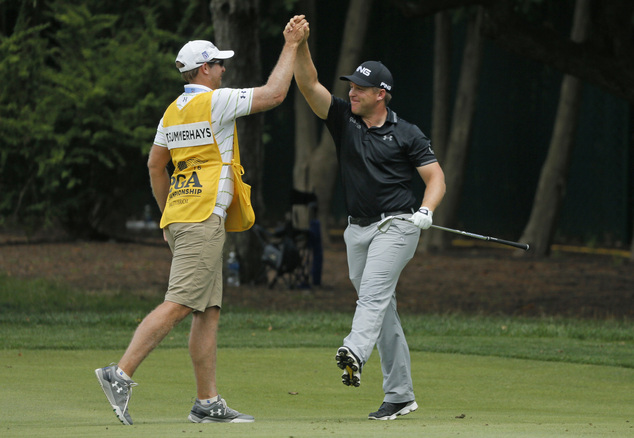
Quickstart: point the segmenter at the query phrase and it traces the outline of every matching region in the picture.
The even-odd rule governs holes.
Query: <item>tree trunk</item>
[[[437,13],[434,20],[435,26],[434,55],[433,80],[434,78],[433,91],[432,128],[431,137],[433,150],[439,162],[442,163],[446,156],[447,144],[449,135],[450,103],[451,49],[452,49],[451,32],[451,17],[448,11]]]
[[[480,32],[483,14],[482,8],[478,7],[475,13],[470,17],[467,29],[466,39],[451,129],[449,136],[443,169],[445,174],[447,190],[442,203],[434,214],[434,222],[447,227],[456,227],[458,210],[461,197],[464,178],[464,171],[469,147],[476,104],[480,74],[483,41]],[[437,230],[429,230],[429,248],[445,249],[449,244],[450,235]]]
[[[317,121],[311,109],[297,88],[294,96],[295,116],[295,157],[293,171],[293,185],[297,190],[304,191],[310,191],[310,176],[309,172],[311,157],[317,145]]]
[[[323,244],[327,247],[330,243],[328,230],[332,219],[332,210],[331,206],[337,171],[337,163],[334,144],[329,132],[324,126],[321,136],[321,141],[311,156],[308,166],[308,174],[309,188],[316,193],[318,200],[318,214],[321,224]],[[336,75],[332,89],[333,94],[342,97],[347,95],[348,83],[338,79],[340,74],[349,74],[353,72],[360,62],[360,56],[362,51],[371,8],[372,0],[350,0],[344,31],[341,50],[336,69]]]
[[[533,250],[527,255],[538,256],[546,256],[550,253],[550,249],[564,197],[581,102],[582,81],[575,77],[566,74],[563,80],[555,124],[547,157],[542,169],[530,217],[520,240],[529,244]],[[582,42],[586,37],[589,31],[590,15],[590,0],[577,0],[575,7],[574,20],[571,37],[574,42]]]
[[[451,62],[451,17],[449,12],[444,11],[436,14],[434,18],[435,28],[433,74],[433,102],[432,115],[431,144],[438,161],[442,165],[446,156],[449,128],[450,106],[450,84]],[[424,252],[429,251],[431,232],[422,233],[418,250]]]
[[[235,55],[227,61],[222,86],[235,88],[259,86],[263,82],[259,39],[259,0],[211,0],[210,6],[214,31],[214,44],[221,50],[234,50]],[[261,140],[263,125],[263,117],[261,113],[243,117],[237,121],[237,129],[240,148],[241,162],[245,170],[244,180],[252,186],[252,203],[257,217],[264,214],[264,204],[262,196],[263,153]],[[235,250],[240,262],[240,273],[242,282],[248,283],[255,279],[260,267],[261,247],[251,231],[239,233],[228,233],[225,248],[225,256],[229,250]]]
[[[306,192],[312,189],[309,184],[310,180],[309,171],[309,164],[311,160],[311,156],[317,145],[317,119],[299,89],[295,85],[294,90],[295,126],[295,158],[293,172],[293,186],[298,190]],[[309,19],[316,16],[315,0],[300,0],[296,9],[303,12]],[[312,53],[314,52],[315,42],[317,35],[317,26],[312,22],[310,24],[310,36],[308,42]]]
[[[633,220],[632,233],[631,251],[630,258],[630,259],[633,263],[634,261],[634,222]]]

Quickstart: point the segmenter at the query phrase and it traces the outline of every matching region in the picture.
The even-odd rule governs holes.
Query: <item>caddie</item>
[[[168,287],[164,302],[144,318],[136,330],[127,349],[117,364],[95,370],[97,378],[110,404],[121,422],[127,426],[133,423],[128,408],[132,387],[137,386],[132,378],[139,365],[173,328],[187,316],[192,314],[189,348],[196,382],[196,399],[187,419],[195,423],[226,422],[254,422],[254,417],[229,408],[216,387],[217,332],[222,298],[222,257],[226,231],[244,231],[253,224],[254,214],[250,204],[250,187],[243,183],[235,122],[237,118],[272,109],[285,99],[291,82],[297,47],[309,27],[303,16],[295,16],[293,29],[288,24],[283,33],[285,43],[279,58],[265,86],[237,89],[221,87],[226,62],[235,55],[232,50],[220,50],[211,42],[203,40],[188,41],[179,52],[175,64],[187,84],[182,94],[167,108],[159,124],[148,162],[152,190],[162,214],[161,225],[173,255]],[[170,160],[174,165],[174,172],[170,176],[166,168]]]

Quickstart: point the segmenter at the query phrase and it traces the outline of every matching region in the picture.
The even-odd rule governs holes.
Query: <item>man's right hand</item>
[[[306,41],[308,37],[309,33],[309,23],[305,19],[305,15],[296,15],[290,19],[285,28],[283,33],[286,43],[301,43]]]

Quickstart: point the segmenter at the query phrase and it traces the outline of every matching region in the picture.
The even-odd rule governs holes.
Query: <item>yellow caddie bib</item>
[[[174,171],[170,179],[170,188],[165,208],[160,223],[161,229],[173,222],[202,222],[211,215],[215,205],[220,177],[223,164],[232,166],[234,183],[234,193],[232,203],[227,210],[225,225],[227,231],[245,231],[253,225],[255,218],[250,199],[250,186],[242,181],[243,168],[240,164],[239,151],[235,123],[233,140],[234,158],[231,163],[223,163],[219,149],[212,130],[211,111],[211,99],[213,91],[196,94],[187,105],[179,110],[175,100],[167,109],[163,118],[163,125],[168,146],[174,167]]]

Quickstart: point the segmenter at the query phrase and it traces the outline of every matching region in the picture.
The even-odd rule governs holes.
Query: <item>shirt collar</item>
[[[384,124],[380,127],[373,127],[369,129],[380,129],[384,127],[388,123],[393,124],[397,124],[398,120],[397,113],[392,110],[388,107],[386,107],[387,111],[386,119]],[[357,115],[353,114],[352,115],[362,126],[366,126],[361,117]]]
[[[386,122],[389,122],[395,124],[398,122],[397,114],[388,107],[387,106],[387,111]]]
[[[184,86],[185,92],[186,93],[194,93],[207,92],[212,91],[212,89],[204,85],[198,84],[187,84]]]

